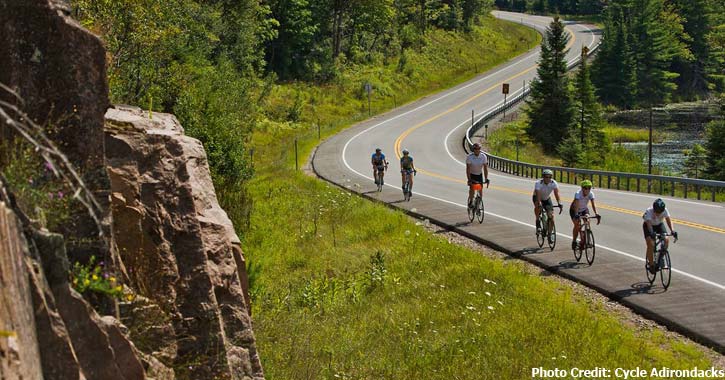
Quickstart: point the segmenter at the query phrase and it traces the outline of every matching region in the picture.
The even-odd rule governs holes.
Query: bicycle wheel
[[[553,251],[556,245],[556,231],[555,224],[552,220],[550,223],[550,227],[548,231],[548,244],[550,248],[551,251]]]
[[[470,207],[467,202],[467,210],[469,221],[472,222],[475,218],[475,207]],[[474,204],[475,206],[475,203]]]
[[[484,219],[484,205],[481,197],[477,195],[476,206],[476,215],[479,223],[482,223]]]
[[[649,271],[649,270],[645,261],[645,268],[647,276],[648,282],[649,282],[651,286],[654,282],[656,278],[656,272],[653,273]],[[655,252],[654,251],[654,256],[655,256],[653,261],[655,264],[659,262],[659,253]]]
[[[665,290],[669,287],[671,278],[671,265],[669,251],[665,250],[660,256],[659,265],[659,269],[661,282]]]
[[[539,219],[541,227],[539,232],[538,230],[536,233],[537,242],[540,248],[543,247],[544,241],[545,241],[546,229],[544,226],[543,221],[542,222],[540,217]]]
[[[587,239],[585,247],[587,263],[591,266],[594,261],[596,248],[593,233],[591,230],[587,230]]]
[[[577,262],[580,262],[582,255],[582,248],[581,244],[576,244],[575,248],[574,249],[574,256]]]

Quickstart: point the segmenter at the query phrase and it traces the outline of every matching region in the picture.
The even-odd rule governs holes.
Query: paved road
[[[672,284],[666,292],[658,283],[649,287],[644,271],[641,213],[655,199],[651,195],[594,188],[598,210],[603,217],[602,225],[593,227],[597,243],[597,257],[593,266],[577,264],[569,248],[571,240],[571,223],[566,212],[558,218],[559,244],[554,252],[539,250],[534,237],[534,220],[530,198],[534,181],[490,171],[491,187],[485,193],[486,218],[483,224],[469,224],[466,216],[465,153],[460,145],[466,128],[470,123],[472,109],[477,115],[502,103],[501,83],[510,83],[513,96],[535,76],[535,67],[539,52],[537,48],[462,85],[407,105],[357,125],[325,141],[318,149],[313,160],[314,168],[321,177],[375,199],[412,211],[485,243],[538,264],[593,287],[630,306],[641,313],[661,321],[723,352],[725,348],[725,215],[722,204],[665,198],[681,240],[671,247],[673,266]],[[403,148],[409,149],[418,169],[411,203],[401,202],[398,156]],[[568,23],[567,28],[571,35],[568,58],[572,60],[579,55],[582,46],[593,47],[601,37],[592,25]],[[384,193],[376,194],[369,161],[375,147],[381,147],[392,163]],[[539,30],[545,30],[551,18],[494,11],[496,17],[523,23]],[[566,207],[577,188],[569,185],[560,185]]]

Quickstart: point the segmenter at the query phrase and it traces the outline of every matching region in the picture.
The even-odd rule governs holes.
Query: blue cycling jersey
[[[385,156],[382,152],[379,156],[375,153],[373,153],[371,158],[375,164],[379,165],[383,165],[385,162]]]
[[[403,156],[402,158],[401,156],[400,162],[401,168],[407,170],[411,170],[412,168],[413,159],[412,156]]]

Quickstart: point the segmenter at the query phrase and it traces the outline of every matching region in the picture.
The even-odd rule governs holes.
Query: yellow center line
[[[494,90],[504,83],[512,80],[536,68],[539,65],[535,65],[494,85],[471,97],[459,104],[443,112],[417,124],[402,133],[396,140],[394,145],[394,149],[397,159],[400,159],[401,145],[404,139],[414,131],[427,124],[460,108],[478,98]],[[713,232],[725,234],[725,229],[689,221],[672,218],[673,223]],[[599,204],[598,208],[632,215],[641,216],[643,212],[618,207],[605,204]],[[463,184],[467,184],[467,181],[427,171],[423,169],[417,168],[418,171],[429,176],[452,182]],[[514,193],[530,195],[534,191],[527,191],[511,188],[496,186],[492,186],[491,189],[499,190]],[[576,39],[575,34],[568,29],[567,30],[572,38],[565,48],[570,48]],[[571,199],[563,198],[561,199],[571,202]]]

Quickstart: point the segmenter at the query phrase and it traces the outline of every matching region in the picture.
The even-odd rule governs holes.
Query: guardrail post
[[[673,179],[672,183],[671,192],[671,196],[675,197],[675,189],[676,183]]]
[[[610,189],[611,189],[611,176],[609,175],[607,175],[607,188]]]
[[[684,187],[684,198],[687,199],[688,193],[687,195],[688,188],[687,183],[683,183]]]
[[[602,186],[602,176],[600,173],[598,176],[598,187],[601,188]]]
[[[630,179],[628,176],[626,179],[627,184],[626,182],[626,191],[630,191]]]
[[[663,193],[663,182],[665,181],[659,180],[659,195],[662,195]]]
[[[636,180],[636,191],[639,192],[640,192],[640,180],[639,176]]]
[[[715,202],[716,198],[716,187],[712,186],[714,187],[711,187],[711,201],[714,202]]]
[[[696,185],[697,197],[698,200],[701,200],[701,189],[700,185]]]
[[[570,173],[567,169],[567,178],[566,182],[569,183],[570,183]]]

